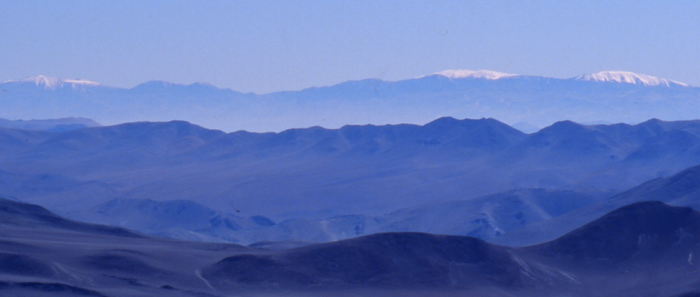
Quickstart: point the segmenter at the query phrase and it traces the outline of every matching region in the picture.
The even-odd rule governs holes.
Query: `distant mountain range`
[[[575,230],[547,243],[520,248],[498,246],[473,237],[436,235],[423,233],[382,233],[328,243],[276,250],[231,244],[187,242],[145,236],[125,229],[80,223],[61,218],[38,206],[0,199],[0,294],[11,296],[227,296],[233,294],[247,296],[285,295],[290,296],[541,296],[656,296],[664,297],[693,296],[698,295],[697,276],[700,266],[695,256],[700,253],[700,213],[689,208],[669,206],[657,201],[636,203],[616,209]]]
[[[558,122],[535,133],[525,134],[494,119],[466,120],[442,118],[425,125],[345,126],[339,129],[310,128],[289,130],[278,133],[223,132],[204,128],[181,121],[162,123],[143,122],[56,132],[0,128],[0,195],[43,205],[71,218],[123,226],[154,234],[197,240],[222,240],[245,243],[268,240],[326,241],[385,231],[418,231],[477,236],[484,239],[503,237],[529,225],[541,223],[600,201],[651,179],[670,176],[691,166],[700,165],[700,121],[667,122],[651,120],[635,125],[582,125],[570,121]],[[434,219],[439,212],[446,221],[437,224]],[[448,212],[460,209],[471,212],[461,215]],[[560,227],[556,234],[573,230]]]
[[[91,127],[98,127],[102,125],[90,119],[80,118],[62,118],[64,119],[48,120],[12,120],[0,119],[0,127],[28,130],[35,130],[55,132],[60,132]]]
[[[0,198],[0,228],[0,295],[39,296],[207,296],[291,294],[302,296],[330,295],[435,296],[699,296],[700,212],[700,175],[700,88],[665,79],[614,70],[564,79],[525,76],[486,71],[451,70],[398,82],[375,80],[350,81],[333,86],[267,94],[244,94],[203,84],[183,85],[153,81],[128,89],[108,87],[90,81],[35,77],[0,84],[0,118],[0,144]],[[231,132],[213,130],[172,117]]]
[[[41,76],[0,83],[0,118],[16,119],[42,119],[72,117],[91,118],[103,124],[112,125],[127,122],[185,120],[206,127],[230,131],[244,130],[257,132],[280,131],[292,128],[317,126],[336,128],[350,124],[397,124],[404,123],[423,124],[440,117],[473,118],[491,117],[501,120],[527,132],[534,132],[557,121],[571,120],[583,123],[639,123],[650,118],[669,120],[694,120],[700,112],[700,89],[675,81],[622,71],[607,71],[565,79],[507,74],[491,71],[448,70],[431,75],[394,82],[372,79],[345,82],[338,85],[264,94],[241,93],[200,83],[185,85],[159,81],[148,82],[129,89],[111,87],[84,80],[64,80]]]

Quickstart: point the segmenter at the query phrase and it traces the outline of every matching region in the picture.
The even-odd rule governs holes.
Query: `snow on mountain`
[[[433,74],[436,75],[441,75],[451,79],[473,78],[480,79],[495,80],[507,77],[512,77],[518,75],[504,73],[488,70],[480,70],[476,71],[468,70],[447,70],[439,72]]]
[[[579,80],[601,82],[612,82],[636,84],[640,84],[646,86],[664,86],[668,87],[673,86],[678,86],[687,87],[690,85],[675,81],[642,74],[638,74],[630,72],[620,71],[603,71],[593,74],[589,74],[578,76],[572,79]]]
[[[32,83],[38,86],[42,86],[47,89],[55,89],[60,88],[65,86],[69,86],[73,88],[88,86],[100,86],[101,84],[92,81],[77,79],[68,79],[64,80],[53,77],[40,75],[38,76],[34,76],[22,79],[18,81],[7,81],[9,82]]]

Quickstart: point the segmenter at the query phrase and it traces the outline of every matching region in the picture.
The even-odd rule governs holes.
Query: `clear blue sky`
[[[343,81],[370,78],[401,80],[448,69],[487,69],[511,73],[565,78],[605,70],[626,70],[681,81],[700,87],[700,1],[342,1],[61,1],[57,0],[29,1],[0,0],[0,82],[41,74],[63,78],[80,78],[120,87],[131,87],[150,80],[162,80],[183,83],[203,82],[244,92],[264,93],[335,84]]]

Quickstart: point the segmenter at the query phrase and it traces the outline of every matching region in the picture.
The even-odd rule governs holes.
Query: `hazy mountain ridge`
[[[667,122],[652,120],[636,125],[582,125],[571,122],[561,122],[531,134],[524,134],[494,119],[464,120],[441,118],[426,125],[346,126],[340,129],[309,128],[288,130],[278,133],[223,132],[204,128],[181,121],[162,123],[136,123],[59,132],[0,129],[0,136],[9,139],[0,148],[8,153],[0,155],[2,195],[41,204],[68,216],[119,225],[122,219],[97,217],[84,212],[111,200],[194,201],[220,214],[217,227],[202,217],[200,226],[160,232],[179,238],[193,238],[200,235],[207,240],[223,239],[238,242],[279,239],[323,241],[385,231],[426,231],[453,234],[468,234],[487,239],[517,227],[512,223],[490,221],[487,216],[477,216],[467,225],[457,217],[443,225],[430,227],[421,217],[388,218],[386,214],[424,204],[463,200],[514,189],[583,190],[564,198],[563,209],[595,202],[604,193],[620,192],[655,177],[668,176],[689,166],[700,164],[700,144],[695,140],[700,134],[700,121]],[[518,202],[528,225],[560,213],[561,209],[542,213],[538,207],[530,208],[528,199]],[[257,226],[246,218],[265,216],[278,224],[268,228]],[[232,232],[228,225],[264,230],[259,236]],[[573,202],[573,197],[599,197],[582,204]],[[144,231],[157,233],[144,226],[125,225]],[[464,229],[448,227],[460,221]],[[518,210],[503,209],[504,213],[517,214]],[[386,222],[392,221],[396,225],[386,230]]]
[[[91,127],[98,127],[102,125],[90,119],[80,118],[62,118],[64,119],[46,120],[31,120],[25,121],[21,120],[9,121],[11,120],[0,119],[0,127],[28,130],[34,130],[54,132],[60,132]]]
[[[37,77],[22,81],[13,81],[0,84],[0,111],[0,118],[57,118],[75,116],[90,118],[109,125],[127,122],[184,120],[208,127],[232,131],[240,130],[257,131],[280,131],[296,127],[322,126],[336,129],[347,124],[390,124],[407,123],[422,124],[442,116],[477,118],[487,117],[496,118],[511,124],[522,123],[537,127],[544,127],[561,120],[622,122],[635,123],[651,118],[674,120],[694,119],[700,110],[697,102],[700,97],[700,89],[669,80],[629,72],[611,71],[565,79],[518,75],[508,75],[490,71],[453,70],[446,72],[393,82],[373,79],[346,82],[331,86],[262,94],[245,94],[200,83],[185,85],[159,81],[146,82],[130,89],[114,88],[80,80],[62,80],[44,77]]]
[[[360,214],[347,214],[318,219],[294,218],[277,222],[262,216],[242,217],[238,215],[214,210],[192,201],[156,201],[145,199],[117,199],[109,201],[87,210],[71,212],[71,216],[79,220],[118,226],[136,230],[148,234],[187,240],[214,241],[225,241],[242,244],[277,241],[325,242],[384,232],[422,232],[449,235],[464,235],[487,240],[501,235],[519,227],[546,220],[607,198],[609,193],[561,191],[539,189],[513,190],[513,191],[466,200],[436,202],[400,209],[389,214],[373,216]]]

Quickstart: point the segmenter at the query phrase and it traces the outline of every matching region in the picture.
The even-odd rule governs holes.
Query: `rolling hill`
[[[340,296],[367,295],[398,296],[531,296],[554,295],[577,296],[616,296],[625,295],[666,297],[697,294],[697,274],[699,267],[693,256],[700,252],[700,213],[689,208],[669,206],[658,201],[636,203],[619,208],[551,242],[520,248],[498,246],[473,237],[438,235],[422,233],[382,233],[333,242],[286,249],[268,249],[247,247],[231,244],[188,242],[144,236],[124,229],[73,222],[59,217],[38,206],[0,199],[0,293],[4,295],[62,296],[229,296],[233,294],[247,296],[268,296],[278,294],[293,296]]]

